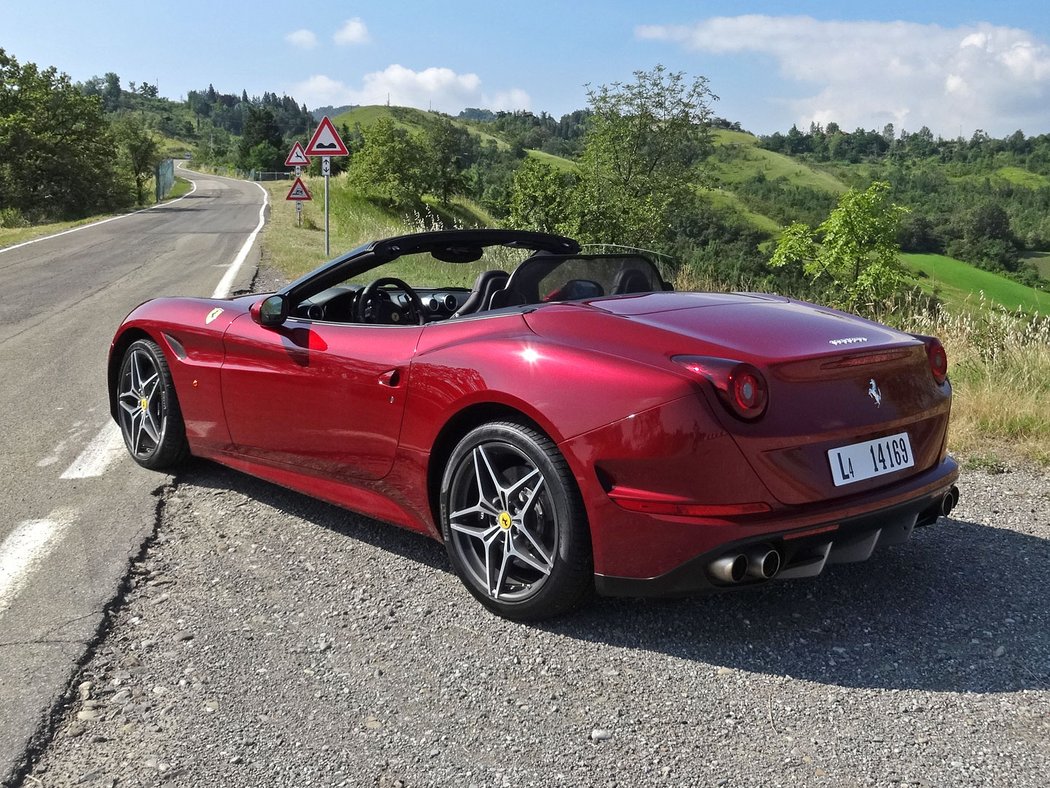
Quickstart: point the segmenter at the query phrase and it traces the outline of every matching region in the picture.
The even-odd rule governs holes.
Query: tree
[[[889,202],[889,182],[876,182],[863,192],[851,189],[840,198],[838,205],[814,233],[807,225],[795,221],[783,231],[769,264],[777,268],[801,262],[805,272],[818,286],[822,285],[829,302],[848,310],[878,313],[902,288],[905,281],[899,255],[897,236],[901,217],[905,210]]]
[[[551,165],[529,156],[514,174],[510,203],[508,222],[511,227],[555,233],[566,217],[569,178],[560,174]]]
[[[678,211],[688,211],[695,203],[694,187],[700,180],[699,164],[710,151],[710,102],[718,98],[710,91],[706,77],[696,77],[689,83],[681,72],[669,72],[660,64],[650,71],[636,71],[633,84],[616,83],[588,90],[591,115],[580,163],[580,176],[570,200],[566,231],[583,241],[599,241],[644,246],[665,246],[670,243],[671,216]]]
[[[428,152],[423,144],[413,135],[397,125],[392,118],[382,117],[364,132],[364,143],[360,151],[355,154],[348,169],[348,178],[353,185],[396,207],[405,208],[418,204],[427,183]]]
[[[442,203],[447,204],[452,194],[462,191],[465,185],[464,171],[472,164],[471,149],[477,147],[477,143],[467,130],[444,118],[438,118],[428,124],[425,134],[425,142],[430,151],[429,188],[440,197]]]
[[[279,168],[283,162],[279,152],[283,145],[282,135],[272,112],[265,108],[258,109],[249,105],[242,138],[238,147],[238,163],[241,168],[247,170],[254,169],[271,170]],[[267,163],[262,156],[266,148],[260,148],[259,145],[267,145],[277,152]]]
[[[107,72],[104,77],[105,81],[105,85],[102,91],[103,104],[104,108],[107,112],[115,112],[120,106],[122,91],[119,76],[113,72]]]
[[[136,203],[141,206],[145,204],[145,187],[152,176],[159,160],[158,143],[137,114],[125,114],[113,123],[114,134],[122,161],[134,180],[136,189]]]
[[[112,160],[113,140],[103,114],[100,97],[85,95],[72,84],[68,76],[51,67],[42,71],[33,63],[23,65],[0,49],[0,209],[13,208],[30,218],[77,218],[124,204],[123,187]]]
[[[1021,266],[1019,250],[1020,244],[1011,227],[1010,217],[1001,205],[990,201],[979,204],[961,218],[962,237],[953,241],[947,248],[949,254],[988,270],[1017,272]]]
[[[206,95],[197,91],[190,91],[187,95],[187,102],[196,119],[196,131],[200,132],[200,123],[202,117],[208,117],[211,113],[212,105],[208,100]]]

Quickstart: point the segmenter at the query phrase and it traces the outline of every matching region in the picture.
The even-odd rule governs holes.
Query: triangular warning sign
[[[297,140],[293,146],[285,161],[285,167],[304,166],[308,166],[310,161],[302,146]]]
[[[325,156],[349,156],[349,151],[337,133],[333,124],[329,118],[324,116],[306,147],[305,154],[310,157]]]
[[[297,177],[286,197],[286,201],[310,201],[312,198],[305,184],[302,179]]]

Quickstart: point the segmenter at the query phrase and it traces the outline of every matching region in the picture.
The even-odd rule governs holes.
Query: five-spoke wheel
[[[189,453],[184,426],[169,369],[160,347],[150,340],[140,339],[132,343],[126,350],[121,363],[117,389],[117,411],[119,424],[127,447],[131,455],[140,465],[152,469],[171,467],[185,459]]]
[[[509,422],[483,425],[466,435],[455,449],[446,468],[442,485],[442,526],[451,561],[469,590],[486,606],[504,616],[521,620],[543,618],[570,610],[584,601],[594,587],[590,542],[580,496],[564,458],[547,436],[530,427]]]

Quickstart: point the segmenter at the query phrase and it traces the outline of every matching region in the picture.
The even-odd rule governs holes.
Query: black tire
[[[167,362],[160,347],[152,340],[140,339],[129,345],[122,359],[117,382],[117,408],[118,422],[129,452],[134,460],[143,467],[153,470],[172,468],[185,461],[190,453],[181,412]]]
[[[562,454],[546,435],[528,426],[512,422],[483,424],[466,435],[453,450],[444,471],[441,488],[441,525],[450,560],[465,586],[485,607],[506,618],[523,621],[550,618],[580,607],[594,592],[592,548],[585,513],[577,485]]]

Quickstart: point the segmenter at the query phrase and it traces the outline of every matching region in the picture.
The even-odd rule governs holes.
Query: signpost
[[[296,179],[285,200],[296,202],[297,226],[302,227],[302,202],[306,200],[312,200],[310,193],[301,179],[302,167],[309,164],[309,160],[301,144],[296,140],[285,161],[285,167],[294,167],[295,177]]]
[[[286,201],[295,201],[296,205],[297,219],[297,226],[301,226],[302,220],[302,202],[313,200],[308,189],[297,171],[297,175],[293,184],[286,197]],[[300,170],[300,166],[296,165],[296,171]]]
[[[306,147],[304,153],[308,157],[321,157],[321,170],[325,183],[325,207],[324,211],[325,221],[325,253],[326,257],[330,256],[329,211],[329,179],[331,171],[330,156],[348,156],[349,152],[346,146],[337,133],[333,124],[326,115],[322,119]]]
[[[297,140],[294,144],[285,161],[285,167],[294,167],[297,169],[296,176],[301,174],[301,167],[309,165],[310,160],[306,154],[302,145]]]

